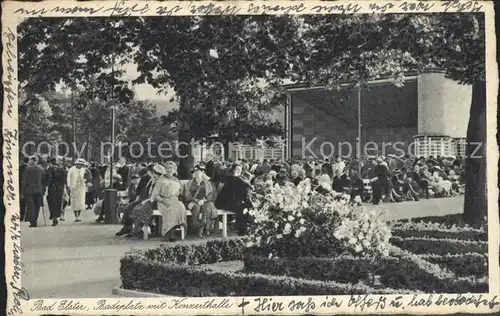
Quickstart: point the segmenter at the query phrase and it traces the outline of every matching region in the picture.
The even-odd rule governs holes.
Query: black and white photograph
[[[135,1],[67,2],[48,1],[36,4],[17,2],[2,13],[2,20],[15,19],[2,28],[4,51],[4,102],[3,155],[6,246],[12,272],[6,275],[13,300],[7,315],[63,314],[212,313],[223,310],[249,314],[298,313],[337,313],[341,310],[416,313],[421,307],[454,313],[466,308],[498,312],[499,250],[496,121],[497,110],[498,68],[495,57],[492,2],[456,1],[447,7],[434,0],[405,9],[399,2],[280,2],[276,4],[205,2],[172,2]],[[303,301],[280,301],[279,297],[303,296]],[[154,308],[140,299],[161,299]],[[183,298],[207,298],[193,305]],[[89,306],[84,299],[97,299]]]

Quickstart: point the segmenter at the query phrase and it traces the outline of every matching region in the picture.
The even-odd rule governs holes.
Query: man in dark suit
[[[27,209],[27,215],[30,222],[30,227],[36,227],[40,208],[43,204],[43,198],[45,191],[45,172],[43,168],[38,165],[38,157],[32,156],[29,160],[29,165],[25,169],[23,173],[21,192],[23,197],[26,201]]]
[[[122,184],[120,192],[121,191],[129,190],[128,189],[131,183],[132,171],[130,166],[126,164],[126,159],[122,156],[117,164],[117,173],[121,176],[122,180]]]
[[[21,195],[20,202],[20,215],[21,221],[27,221],[26,214],[26,201]],[[27,166],[28,166],[29,160],[28,158],[24,158],[22,162],[19,167],[19,184],[22,185],[23,174]]]
[[[211,179],[215,178],[214,177],[214,173],[215,165],[213,158],[211,154],[207,155],[208,160],[206,164],[206,170],[205,172],[207,176]]]

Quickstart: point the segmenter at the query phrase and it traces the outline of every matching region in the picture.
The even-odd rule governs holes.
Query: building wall
[[[418,135],[445,135],[454,138],[461,138],[466,137],[471,102],[472,90],[472,85],[460,85],[458,82],[446,77],[444,72],[430,72],[419,75],[418,82]]]
[[[357,129],[358,121],[357,115],[358,95],[355,90],[340,97],[343,92],[312,90],[291,93],[291,103],[292,107],[291,128],[292,147],[291,154],[293,158],[299,158],[303,156],[332,157],[338,154],[355,156],[356,152],[358,131]],[[372,85],[361,94],[362,110],[362,138],[361,149],[365,148],[370,149],[378,148],[383,154],[400,153],[408,148],[417,132],[417,81],[409,81],[401,88],[396,87],[392,83]],[[361,150],[366,154],[375,154],[374,150],[369,151]],[[305,149],[309,147],[314,154]],[[341,145],[347,143],[350,145]]]

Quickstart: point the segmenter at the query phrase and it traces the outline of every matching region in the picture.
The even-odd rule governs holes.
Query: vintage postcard
[[[499,233],[497,115],[498,72],[493,1],[51,1],[38,2],[10,1],[2,2],[3,120],[3,158],[7,315],[216,315],[449,314],[460,313],[493,314],[500,312]]]

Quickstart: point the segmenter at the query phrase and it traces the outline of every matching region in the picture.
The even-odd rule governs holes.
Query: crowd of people
[[[424,198],[451,196],[462,193],[465,183],[464,162],[461,157],[401,157],[389,156],[380,156],[364,157],[360,159],[343,159],[337,156],[333,161],[308,158],[304,159],[283,161],[277,160],[249,161],[243,159],[236,161],[222,161],[215,157],[208,157],[207,161],[197,164],[192,170],[192,178],[186,182],[178,179],[177,164],[172,161],[161,163],[128,163],[123,157],[113,166],[113,170],[107,165],[87,162],[80,158],[71,163],[55,158],[43,162],[37,155],[24,160],[20,167],[21,198],[21,219],[30,222],[30,227],[36,227],[40,208],[43,204],[45,195],[53,227],[64,221],[67,210],[73,211],[75,222],[80,222],[81,211],[94,210],[98,222],[105,221],[106,212],[103,201],[105,187],[118,190],[118,211],[123,226],[115,236],[135,237],[151,233],[152,228],[169,240],[175,240],[175,230],[180,226],[188,227],[188,234],[201,237],[215,233],[218,225],[218,209],[230,211],[235,214],[235,228],[239,235],[246,235],[247,219],[244,210],[252,206],[251,196],[254,186],[260,182],[282,185],[289,183],[297,185],[308,177],[318,190],[323,189],[350,194],[352,198],[368,203],[415,201]],[[161,222],[154,227],[152,220],[154,210],[161,213]],[[191,214],[188,219],[188,210]]]

